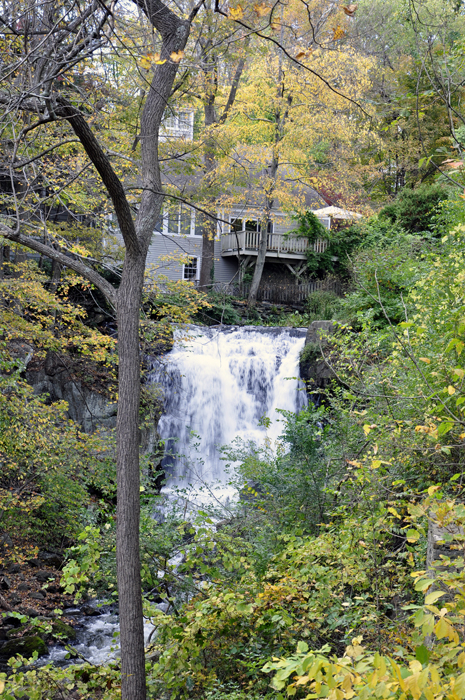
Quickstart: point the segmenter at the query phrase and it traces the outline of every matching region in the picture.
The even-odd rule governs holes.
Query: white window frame
[[[164,235],[186,237],[191,237],[200,240],[201,236],[195,234],[195,210],[184,203],[179,203],[177,211],[177,231],[169,231],[169,211],[168,207],[163,207],[162,231]],[[180,232],[181,216],[182,206],[190,209],[191,220],[190,221],[189,234],[184,234]]]
[[[191,260],[196,261],[196,265],[195,276],[187,278],[185,276],[186,268],[189,265],[183,264],[182,269],[182,281],[187,282],[198,282],[200,277],[200,256],[189,256]]]

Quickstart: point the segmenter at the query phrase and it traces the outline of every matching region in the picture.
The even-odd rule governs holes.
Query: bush
[[[431,229],[431,219],[440,202],[448,199],[448,194],[447,189],[437,186],[422,186],[414,190],[403,188],[394,202],[386,206],[381,210],[379,215],[381,219],[385,218],[392,223],[396,223],[409,233],[429,232]]]
[[[207,297],[209,308],[200,309],[193,320],[208,326],[218,324],[235,325],[242,325],[242,318],[231,303],[231,296],[215,292],[209,292]]]
[[[316,291],[309,295],[305,304],[305,309],[310,320],[309,322],[316,320],[332,320],[336,318],[341,309],[342,305],[341,299],[334,292],[328,291]]]
[[[389,324],[388,318],[394,325],[405,319],[405,303],[410,289],[421,277],[429,267],[423,255],[428,251],[425,242],[418,238],[407,234],[401,234],[394,239],[389,246],[368,248],[362,248],[354,258],[352,269],[355,290],[341,301],[341,316],[357,326],[370,321],[375,327],[383,327]]]
[[[360,237],[358,230],[354,227],[350,227],[339,230],[329,230],[324,227],[313,212],[308,211],[304,214],[292,217],[298,222],[298,227],[289,233],[308,239],[310,244],[307,249],[307,270],[313,277],[322,278],[330,274],[346,277],[348,274],[348,268],[349,256],[359,243]],[[326,239],[328,244],[324,252],[316,252],[312,244],[319,239]]]

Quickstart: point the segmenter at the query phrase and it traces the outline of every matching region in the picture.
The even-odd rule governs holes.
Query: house
[[[202,227],[197,223],[200,218],[197,211],[183,203],[166,206],[162,221],[154,232],[147,259],[147,265],[155,269],[157,275],[164,275],[171,280],[198,281],[202,255]],[[225,284],[242,282],[252,269],[257,256],[260,236],[260,210],[243,201],[225,211],[219,211],[217,218],[214,252],[214,282]],[[289,231],[295,228],[295,222],[277,206],[271,211],[271,220],[268,224],[267,249],[263,279],[295,281],[304,271],[306,261],[307,239],[289,235]],[[316,208],[321,201],[317,193],[309,188],[305,198],[308,208]],[[331,220],[327,217],[321,217],[322,223],[329,229]],[[316,245],[324,249],[326,241],[319,241]]]
[[[167,197],[162,217],[154,232],[148,253],[147,264],[154,272],[155,276],[164,276],[173,281],[199,281],[202,256],[202,215],[195,205],[196,194],[204,185],[202,174],[186,165],[182,158],[176,158],[165,165],[163,172],[164,185],[167,191],[177,193],[173,199]],[[267,175],[266,171],[254,173],[254,179],[243,175],[250,166],[249,162],[241,161],[239,156],[236,163],[238,175],[233,178],[235,185],[229,185],[228,197],[218,197],[219,209],[216,214],[216,235],[214,245],[213,282],[222,284],[241,283],[250,276],[257,256],[260,237],[260,221],[263,217],[264,201],[259,188],[250,183]],[[288,234],[296,225],[291,216],[283,211],[276,199],[268,225],[267,251],[263,281],[282,281],[293,282],[305,271],[308,240]],[[161,141],[165,142],[176,139],[183,141],[192,141],[194,125],[193,113],[187,110],[178,114],[170,114],[165,117],[160,132]],[[282,167],[280,171],[281,184],[289,191],[295,189],[304,207],[313,210],[323,207],[326,203],[315,190],[307,186],[294,184],[293,174]],[[330,229],[330,217],[321,215],[321,222]],[[316,245],[324,249],[327,241],[319,241]]]

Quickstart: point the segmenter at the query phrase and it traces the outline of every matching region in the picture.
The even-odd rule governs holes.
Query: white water
[[[71,647],[77,651],[82,660],[86,660],[96,665],[106,663],[119,657],[120,653],[119,640],[119,622],[118,615],[114,612],[105,611],[99,616],[81,619],[83,615],[79,615],[81,624],[76,630],[78,634],[77,642],[71,643]],[[59,665],[65,663],[68,650],[62,646],[58,645],[51,647],[49,656],[40,660],[42,664],[52,662]],[[149,622],[144,622],[144,636],[146,644],[153,629],[153,625]],[[72,617],[74,613],[67,611],[67,615]],[[75,609],[75,615],[80,613],[79,609]]]
[[[232,443],[235,438],[262,443],[266,439],[275,440],[281,432],[281,417],[277,410],[298,411],[305,405],[306,399],[299,376],[299,355],[304,343],[306,329],[250,327],[233,327],[207,328],[191,327],[190,331],[176,331],[174,348],[153,371],[152,380],[161,383],[165,392],[165,410],[158,427],[161,438],[166,441],[166,454],[163,465],[169,478],[165,490],[169,491],[176,487],[195,489],[202,484],[223,483],[222,495],[232,494],[226,485],[227,479],[218,448]],[[259,423],[265,416],[272,422],[267,429]]]

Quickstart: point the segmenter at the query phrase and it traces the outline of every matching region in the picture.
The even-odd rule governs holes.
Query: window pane
[[[166,207],[165,214],[167,225],[168,233],[179,234],[179,203],[174,204],[170,204]]]
[[[231,225],[231,232],[241,232],[243,227],[243,220],[241,219],[231,219],[230,223]]]
[[[191,231],[191,211],[186,205],[181,205],[180,214],[180,233],[183,235],[190,235]]]
[[[245,225],[245,230],[248,231],[255,231],[255,232],[259,230],[259,222],[256,220],[246,220]]]
[[[184,266],[183,276],[184,280],[190,280],[192,281],[196,279],[197,271],[197,258],[190,258],[188,264],[187,262]]]

